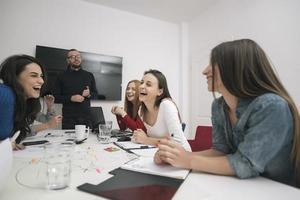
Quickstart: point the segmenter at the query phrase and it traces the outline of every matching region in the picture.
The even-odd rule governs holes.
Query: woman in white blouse
[[[139,88],[139,98],[141,102],[141,117],[147,130],[147,135],[143,130],[139,129],[134,132],[132,140],[134,142],[151,145],[156,145],[160,138],[168,138],[172,139],[182,145],[185,149],[189,151],[191,150],[186,138],[185,137],[182,129],[181,122],[178,110],[176,104],[172,100],[171,96],[168,89],[167,82],[165,77],[160,71],[156,70],[149,70],[145,72]]]

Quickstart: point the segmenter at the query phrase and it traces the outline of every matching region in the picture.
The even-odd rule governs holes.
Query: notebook
[[[182,180],[186,178],[190,170],[177,168],[170,165],[165,164],[163,165],[158,165],[154,163],[153,158],[154,157],[138,157],[122,165],[121,168],[124,169],[143,173],[155,175],[168,177],[178,179],[182,179]]]
[[[171,200],[173,196],[183,181],[184,180],[170,178],[168,177],[156,176],[117,168],[109,173],[115,176],[97,185],[93,185],[88,183],[83,184],[77,187],[80,190],[110,199],[119,200],[141,200],[139,199],[148,200]],[[144,195],[149,194],[151,195]]]

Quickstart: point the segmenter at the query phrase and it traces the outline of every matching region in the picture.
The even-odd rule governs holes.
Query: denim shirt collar
[[[238,104],[236,110],[236,115],[238,119],[239,119],[244,112],[247,108],[250,103],[255,99],[253,98],[241,98],[238,100]]]
[[[247,108],[250,103],[255,99],[253,98],[241,98],[238,100],[238,104],[236,110],[236,117],[239,119]],[[223,104],[225,109],[224,111],[228,112],[229,107],[228,106],[226,103],[224,97],[223,100]]]

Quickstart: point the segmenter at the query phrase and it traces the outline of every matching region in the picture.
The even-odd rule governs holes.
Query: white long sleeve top
[[[189,144],[183,132],[181,124],[179,117],[178,110],[176,106],[172,101],[168,99],[164,99],[161,103],[159,107],[159,109],[157,117],[155,124],[151,126],[144,121],[144,124],[147,130],[147,134],[149,137],[158,138],[164,138],[168,136],[171,136],[173,140],[177,142],[183,146],[187,151],[191,151],[191,149]]]

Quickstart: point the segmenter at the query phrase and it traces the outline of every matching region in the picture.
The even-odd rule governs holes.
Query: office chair
[[[212,127],[210,126],[198,126],[196,132],[195,139],[193,140],[188,140],[189,143],[191,147],[192,151],[200,151],[204,150],[209,149],[212,147]]]
[[[91,107],[91,115],[92,127],[92,131],[94,132],[98,132],[99,130],[99,124],[105,124],[105,120],[103,112],[102,107]]]

